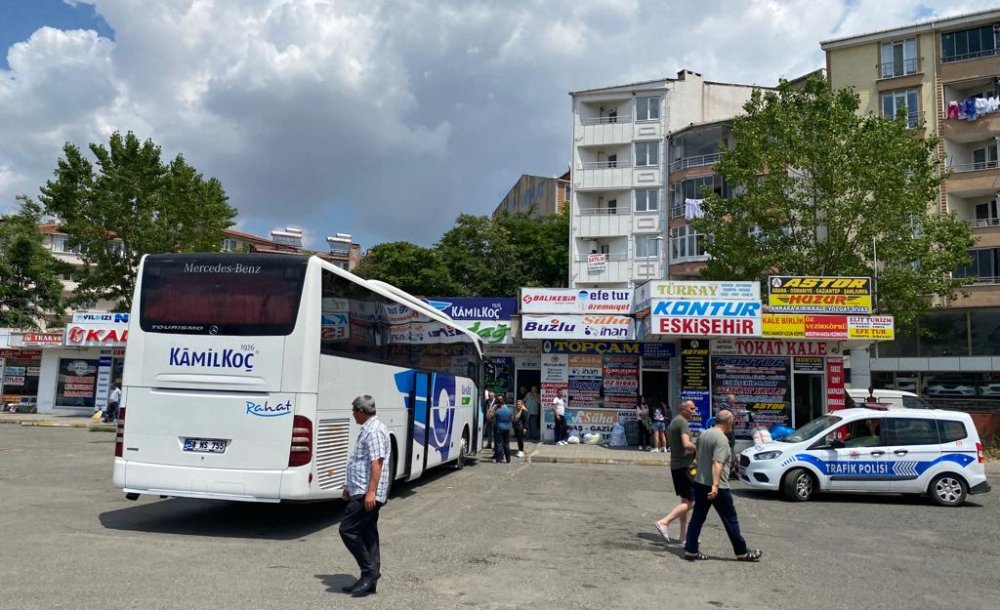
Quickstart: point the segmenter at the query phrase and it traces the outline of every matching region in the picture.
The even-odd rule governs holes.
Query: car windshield
[[[833,415],[828,415],[816,419],[806,424],[780,440],[780,442],[791,443],[795,443],[802,442],[811,438],[825,429],[841,421],[841,418]]]

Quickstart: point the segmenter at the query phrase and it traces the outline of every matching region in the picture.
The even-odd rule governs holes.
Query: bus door
[[[426,429],[429,421],[430,413],[432,381],[430,373],[414,372],[414,380],[408,402],[409,409],[408,418],[408,436],[410,440],[406,450],[407,480],[413,480],[421,476],[426,468],[427,460],[427,441],[428,437]]]

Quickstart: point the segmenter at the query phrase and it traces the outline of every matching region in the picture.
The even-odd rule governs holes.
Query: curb
[[[89,429],[92,431],[98,431],[113,432],[116,430],[115,426],[109,424],[85,422],[63,422],[48,420],[4,419],[6,420],[0,420],[0,424],[17,425],[24,427],[70,428]]]
[[[640,460],[609,458],[575,457],[538,456],[526,456],[525,461],[531,463],[576,463],[598,465],[629,465],[665,467],[666,463],[656,460]]]

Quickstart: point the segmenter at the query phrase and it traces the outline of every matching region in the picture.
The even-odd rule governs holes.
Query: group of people
[[[511,399],[502,395],[487,391],[484,433],[484,448],[494,448],[493,463],[511,463],[510,438],[512,431],[517,443],[517,450],[516,457],[524,458],[524,440],[529,431],[530,421],[528,408],[524,399],[516,400],[513,410],[510,406]],[[526,397],[532,395],[528,393]]]
[[[712,426],[701,434],[696,445],[692,440],[689,421],[695,418],[697,412],[694,402],[687,400],[682,402],[676,415],[664,429],[669,441],[657,439],[653,443],[654,448],[669,447],[671,476],[675,491],[681,502],[653,526],[668,543],[673,541],[668,530],[674,521],[680,522],[679,539],[684,545],[683,558],[690,560],[709,559],[699,549],[701,531],[712,506],[720,517],[738,561],[755,562],[760,560],[763,552],[748,546],[741,533],[729,482],[734,453],[731,443],[734,422],[733,397],[729,396],[725,405],[718,410]],[[375,594],[381,574],[380,549],[378,527],[379,511],[387,500],[390,478],[387,462],[391,459],[391,444],[388,428],[377,418],[374,398],[363,394],[352,401],[353,418],[361,427],[348,460],[343,500],[347,502],[339,530],[343,542],[360,567],[360,578],[341,589],[357,597]],[[518,444],[518,456],[523,458],[523,438],[529,426],[528,409],[523,399],[516,401],[513,410],[505,398],[489,392],[486,421],[491,423],[495,463],[510,463],[509,434],[514,431]],[[566,429],[564,405],[557,395],[553,401],[557,443]],[[664,421],[669,410],[661,401],[650,417],[652,422]],[[650,430],[658,434],[663,431],[654,425]],[[655,418],[661,408],[664,419]]]
[[[661,399],[654,398],[648,401],[645,397],[640,396],[636,408],[636,418],[639,424],[639,450],[654,452],[661,452],[666,453],[668,449],[667,424],[667,417],[669,410],[667,403]]]
[[[683,401],[668,428],[671,476],[675,492],[680,499],[680,503],[665,516],[654,523],[654,527],[668,543],[672,541],[668,528],[676,520],[680,525],[678,540],[684,543],[684,558],[690,560],[709,559],[699,549],[701,531],[710,509],[714,507],[721,520],[738,561],[757,562],[762,556],[760,549],[750,548],[741,534],[738,519],[729,484],[734,458],[732,439],[735,415],[729,407],[735,404],[735,398],[728,395],[726,404],[717,411],[713,425],[701,434],[696,445],[691,438],[689,421],[695,418],[697,411],[694,403],[689,400]]]

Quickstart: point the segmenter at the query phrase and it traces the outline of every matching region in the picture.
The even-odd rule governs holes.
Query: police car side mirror
[[[830,442],[829,447],[832,449],[840,449],[845,448],[845,442],[840,439],[835,439]]]

